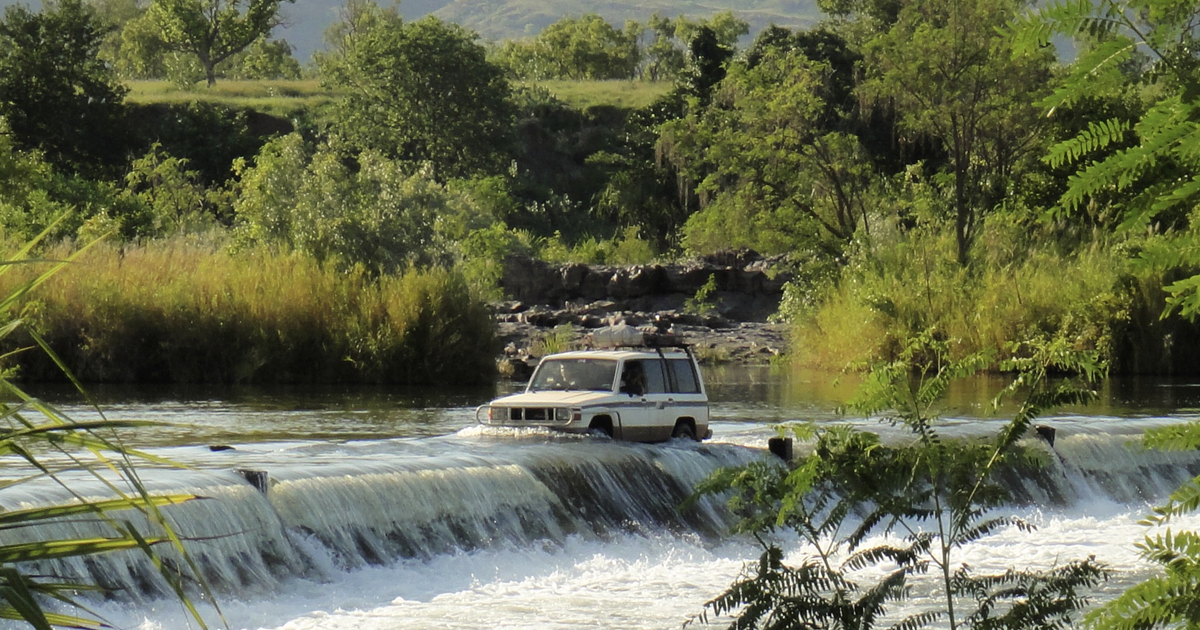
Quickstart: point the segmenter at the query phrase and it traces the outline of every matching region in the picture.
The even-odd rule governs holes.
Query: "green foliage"
[[[1131,127],[1137,142],[1094,160],[1085,160],[1085,148],[1126,130],[1112,121],[1092,123],[1089,128],[1057,145],[1046,159],[1078,166],[1059,202],[1061,214],[1072,215],[1106,197],[1118,196],[1125,227],[1141,230],[1160,224],[1182,227],[1187,234],[1153,250],[1147,257],[1148,264],[1160,268],[1165,257],[1194,266],[1198,259],[1191,254],[1195,222],[1181,217],[1193,206],[1200,189],[1200,128],[1195,121],[1200,96],[1195,49],[1199,40],[1193,24],[1198,11],[1194,5],[1167,0],[1106,0],[1096,3],[1077,1],[1058,1],[1022,19],[1017,32],[1025,49],[1048,43],[1056,33],[1097,42],[1076,61],[1058,89],[1040,103],[1052,114],[1075,107],[1084,100],[1117,92],[1135,80],[1155,83],[1154,102]],[[1193,277],[1170,284],[1168,310],[1176,309],[1191,319],[1200,311],[1200,281]]]
[[[137,140],[138,154],[150,153],[156,144],[173,156],[188,160],[189,166],[197,172],[201,182],[210,187],[224,184],[233,174],[233,162],[239,158],[250,159],[265,142],[267,133],[253,131],[252,121],[260,127],[269,126],[279,131],[290,131],[293,125],[287,120],[273,119],[249,109],[202,101],[176,104],[136,105],[130,107],[131,135]]]
[[[225,77],[236,80],[298,80],[302,77],[300,64],[293,55],[294,47],[284,39],[268,40],[265,36],[258,39],[242,52],[230,58],[222,72]]]
[[[693,252],[708,252],[735,246],[776,253],[814,246],[836,254],[867,220],[866,200],[873,174],[854,135],[826,131],[820,123],[825,111],[827,66],[810,61],[801,52],[769,49],[753,68],[736,62],[715,89],[707,107],[694,106],[685,118],[663,124],[659,150],[685,175],[696,182],[703,210],[689,218],[684,237],[684,247]]]
[[[712,313],[715,308],[716,278],[716,274],[709,276],[705,283],[696,291],[695,295],[685,301],[685,310],[694,313],[701,315],[707,315]]]
[[[137,209],[120,218],[122,231],[126,237],[153,237],[185,232],[204,232],[215,227],[229,203],[223,191],[207,189],[200,181],[199,173],[188,168],[188,160],[175,157],[164,151],[156,142],[146,155],[134,161],[126,178],[126,198],[136,205]]]
[[[900,130],[910,142],[932,141],[941,146],[949,162],[953,193],[950,217],[954,225],[958,261],[965,265],[983,217],[1005,198],[1022,164],[1037,146],[1033,141],[1041,119],[1032,104],[1046,84],[1052,57],[1047,50],[1027,49],[1015,54],[1010,39],[999,30],[1013,17],[1019,4],[1011,0],[921,0],[903,5],[894,24],[866,46],[867,66],[873,76],[864,87],[865,95],[880,106],[895,106]]]
[[[369,148],[410,164],[410,172],[431,164],[435,178],[443,180],[480,173],[502,173],[508,161],[513,115],[509,86],[500,69],[486,60],[484,48],[474,42],[475,36],[460,27],[431,17],[405,23],[395,11],[360,3],[330,34],[333,51],[317,57],[323,83],[341,94],[334,129],[361,148]]]
[[[216,83],[216,65],[244,50],[279,23],[278,12],[282,0],[187,0],[153,0],[148,12],[161,31],[162,38],[168,49],[195,56],[203,70],[208,87]]]
[[[556,263],[614,264],[619,265],[645,264],[653,261],[656,257],[653,245],[640,237],[638,227],[629,227],[612,238],[599,240],[592,236],[571,246],[567,244],[559,233],[538,243],[537,252],[539,258]]]
[[[451,249],[445,237],[447,228],[462,235],[464,222],[452,217],[473,212],[467,201],[421,173],[409,175],[405,166],[370,149],[357,154],[326,143],[312,150],[299,134],[291,134],[267,143],[252,165],[241,171],[241,190],[235,205],[239,245],[278,244],[345,267],[360,265],[377,274],[448,262]]]
[[[813,439],[811,452],[786,468],[762,462],[717,472],[697,488],[698,494],[729,492],[729,507],[740,518],[735,529],[753,533],[765,549],[755,572],[744,576],[705,606],[711,612],[736,616],[729,628],[874,628],[887,602],[904,597],[910,576],[932,572],[940,584],[938,606],[914,614],[893,627],[916,628],[943,621],[950,628],[1067,628],[1089,600],[1082,592],[1105,578],[1106,570],[1091,559],[1039,571],[1013,569],[994,575],[978,575],[958,559],[960,548],[1008,526],[1030,531],[1032,526],[1014,517],[994,516],[990,509],[1003,504],[1008,494],[993,476],[1005,465],[1036,462],[1019,444],[1038,415],[1058,405],[1085,403],[1096,395],[1078,384],[1050,384],[1046,376],[1052,371],[1078,373],[1087,384],[1103,373],[1092,355],[1075,353],[1063,344],[1031,344],[1022,349],[1022,358],[1004,364],[1018,375],[1001,396],[1021,395],[1018,413],[991,441],[948,441],[939,436],[937,408],[950,383],[986,368],[992,363],[987,353],[951,359],[948,344],[929,332],[910,339],[896,360],[873,366],[851,406],[862,414],[878,415],[912,435],[905,445],[885,446],[877,436],[848,427],[795,429],[796,437]],[[781,527],[793,528],[807,544],[805,557],[796,567],[783,564],[781,551],[760,535]],[[862,545],[869,534],[882,530],[899,540],[868,547]],[[882,576],[866,588],[855,582],[856,572],[868,568]]]
[[[66,172],[81,170],[92,175],[102,174],[122,157],[124,146],[122,132],[123,98],[126,90],[116,82],[111,72],[97,54],[104,36],[103,26],[79,0],[63,0],[38,13],[32,13],[22,5],[7,6],[0,22],[0,116],[7,119],[9,129],[19,147],[40,150],[48,161]]]
[[[851,363],[889,359],[898,355],[905,339],[933,326],[955,342],[955,357],[999,347],[1006,354],[1013,343],[1028,339],[1061,340],[1077,350],[1096,351],[1107,361],[1129,369],[1139,364],[1138,348],[1127,345],[1132,338],[1152,354],[1161,355],[1162,336],[1170,331],[1157,328],[1158,307],[1139,308],[1147,298],[1153,303],[1158,275],[1135,271],[1124,248],[1094,244],[1073,251],[1057,252],[1051,241],[1017,219],[998,214],[988,219],[978,238],[976,256],[981,265],[973,269],[958,265],[954,237],[938,229],[920,228],[900,233],[876,231],[876,240],[860,243],[850,250],[837,278],[802,276],[793,281],[795,298],[781,314],[793,321],[792,346],[798,363],[838,370]],[[918,191],[908,212],[921,212],[926,201]]]
[[[632,79],[639,62],[640,50],[638,46],[637,33],[618,30],[597,14],[589,13],[578,18],[565,17],[548,26],[530,42],[508,41],[501,45],[495,55],[495,63],[505,67],[517,77],[531,79],[609,80],[614,79]]]

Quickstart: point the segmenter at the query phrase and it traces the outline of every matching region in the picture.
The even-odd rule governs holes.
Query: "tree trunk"
[[[212,88],[215,84],[216,81],[215,76],[215,64],[207,60],[203,60],[202,62],[204,66],[205,74],[208,88]]]

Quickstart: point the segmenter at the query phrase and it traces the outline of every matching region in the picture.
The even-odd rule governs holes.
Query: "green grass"
[[[176,104],[200,101],[222,104],[227,106],[252,109],[274,115],[288,117],[302,110],[321,112],[334,101],[336,94],[320,87],[317,80],[294,81],[218,81],[211,89],[200,84],[186,89],[167,81],[133,81],[126,83],[130,90],[126,100],[139,104]],[[628,109],[644,107],[671,90],[671,82],[623,81],[583,81],[553,80],[534,82],[530,84],[544,88],[572,107],[580,110],[597,106],[607,106]]]
[[[139,246],[98,245],[64,269],[21,306],[29,322],[81,380],[104,382],[299,382],[462,383],[486,381],[494,372],[491,316],[457,275],[437,269],[373,278],[361,270],[341,271],[303,256],[255,249],[231,254],[217,243],[178,238]],[[25,352],[12,358],[24,379],[61,379],[61,371],[42,356]],[[70,252],[63,247],[47,254],[60,259]],[[23,273],[9,273],[10,278],[21,281]]]
[[[1102,360],[1133,365],[1138,357],[1121,355],[1130,332],[1150,325],[1162,306],[1139,306],[1154,297],[1141,297],[1142,287],[1154,286],[1156,278],[1138,277],[1123,252],[1099,242],[1065,254],[1042,242],[1014,256],[1012,243],[1023,242],[990,227],[974,247],[975,265],[967,269],[957,264],[953,236],[935,231],[915,231],[890,243],[879,243],[853,255],[836,284],[826,288],[814,308],[793,315],[792,344],[794,361],[805,367],[838,370],[855,363],[891,360],[901,351],[904,341],[929,329],[950,342],[956,357],[995,348],[1007,355],[1015,343],[1034,339],[1065,340],[1076,350],[1095,351]]]
[[[319,111],[329,105],[334,99],[334,94],[321,88],[316,80],[294,81],[219,81],[211,88],[199,85],[184,89],[168,81],[132,81],[126,84],[130,89],[127,101],[140,104],[175,104],[199,101],[217,103],[233,107],[248,108],[279,116],[290,116],[301,110]]]
[[[558,98],[572,107],[582,110],[589,107],[604,106],[632,109],[640,108],[649,105],[672,89],[673,84],[668,82],[629,81],[621,80],[596,81],[545,80],[531,83],[549,91]]]

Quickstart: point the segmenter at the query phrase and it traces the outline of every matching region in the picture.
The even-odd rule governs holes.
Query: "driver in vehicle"
[[[629,361],[625,365],[622,375],[621,393],[624,393],[636,396],[641,396],[646,394],[646,379],[644,369],[640,361]]]

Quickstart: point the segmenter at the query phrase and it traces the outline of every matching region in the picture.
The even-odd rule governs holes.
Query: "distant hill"
[[[752,36],[771,23],[792,28],[810,26],[821,18],[814,0],[612,0],[402,0],[398,8],[405,19],[416,19],[431,13],[445,20],[455,22],[475,31],[486,41],[497,41],[536,35],[546,26],[565,16],[576,16],[596,12],[618,26],[628,19],[644,21],[656,11],[665,16],[705,17],[719,11],[731,10],[740,18],[750,23]],[[329,25],[338,19],[339,9],[344,6],[344,0],[295,0],[294,4],[285,4],[283,9],[285,24],[275,30],[274,36],[287,39],[296,49],[296,58],[307,64],[313,52],[323,47],[323,33]],[[21,3],[40,10],[41,0],[0,0],[0,7]],[[382,5],[389,5],[389,0],[376,0]]]
[[[575,16],[596,12],[618,26],[628,19],[647,20],[655,11],[667,16],[705,17],[719,11],[731,10],[740,18],[750,23],[752,35],[771,24],[789,27],[810,26],[821,18],[814,0],[707,0],[703,2],[683,0],[403,0],[398,8],[405,19],[416,19],[431,13],[442,19],[460,24],[479,33],[484,41],[496,41],[532,36],[564,16]],[[306,64],[313,51],[322,48],[322,33],[336,18],[345,0],[296,0],[294,5],[284,5],[288,25],[276,31],[276,36],[285,38],[296,47],[296,57]]]

